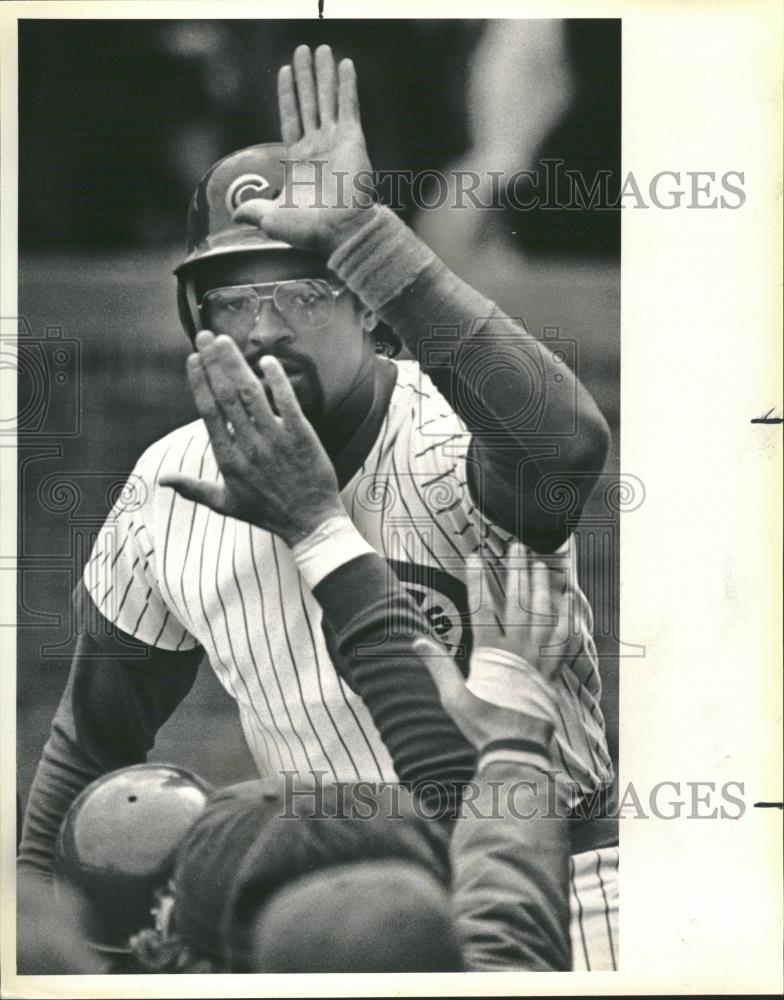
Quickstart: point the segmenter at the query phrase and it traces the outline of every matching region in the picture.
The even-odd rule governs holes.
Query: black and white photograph
[[[677,430],[675,411],[689,364],[699,391],[721,387],[731,333],[716,328],[715,360],[684,359],[691,314],[674,308],[657,350],[637,304],[658,327],[684,271],[641,285],[631,257],[672,224],[704,225],[698,239],[736,249],[763,175],[739,160],[693,146],[678,162],[628,157],[647,122],[624,16],[472,17],[339,17],[327,0],[301,20],[265,4],[259,16],[170,16],[141,3],[132,17],[99,3],[70,14],[67,5],[18,4],[3,26],[4,51],[15,50],[15,149],[4,140],[3,199],[16,187],[14,309],[3,287],[2,369],[15,380],[15,406],[3,395],[3,515],[4,622],[16,645],[3,649],[15,766],[5,756],[3,829],[16,889],[4,996],[72,996],[82,980],[95,996],[178,996],[177,977],[199,975],[193,995],[236,996],[210,974],[252,974],[250,996],[284,995],[264,975],[287,974],[286,995],[328,995],[365,973],[373,995],[434,995],[442,978],[399,974],[507,973],[498,992],[628,992],[646,927],[635,837],[656,828],[650,941],[667,937],[665,886],[676,878],[678,844],[725,843],[754,824],[759,865],[780,846],[782,786],[772,753],[781,733],[758,715],[758,753],[732,756],[736,730],[724,727],[720,753],[659,755],[656,740],[690,747],[721,710],[769,701],[781,678],[766,660],[736,696],[737,674],[700,646],[673,654],[669,633],[715,598],[731,613],[710,642],[774,652],[781,567],[768,563],[770,601],[752,612],[747,565],[734,559],[735,539],[703,579],[676,554],[720,513],[723,477],[771,490],[758,527],[771,546],[779,535],[772,479],[781,467],[781,392],[773,387],[781,344],[745,383],[757,409],[736,417],[744,442],[720,463],[712,514],[677,465],[691,447],[693,475],[710,478],[710,416]],[[715,981],[675,925],[687,957],[652,974],[653,990],[698,992]],[[781,932],[781,901],[758,898],[770,938],[758,938],[759,977],[724,976],[736,993],[775,981],[770,942]],[[696,917],[683,920],[718,953],[733,920],[711,935]],[[706,698],[672,681],[664,656],[674,655],[685,684],[702,676]],[[493,990],[480,977],[451,981],[476,996]],[[730,294],[695,265],[694,286]],[[626,831],[634,877],[624,889]],[[780,73],[781,47],[771,47],[771,79]]]

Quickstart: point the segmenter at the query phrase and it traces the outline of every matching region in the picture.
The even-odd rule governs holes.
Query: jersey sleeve
[[[413,410],[410,462],[412,493],[422,498],[422,508],[410,508],[422,522],[432,521],[428,537],[431,557],[438,567],[473,580],[477,565],[482,565],[482,600],[489,600],[489,609],[502,618],[506,597],[502,584],[512,534],[479,508],[469,487],[470,467],[478,465],[469,445],[471,436],[429,379],[412,363],[402,362],[400,383],[407,389]],[[577,539],[572,535],[547,557],[550,564],[561,571],[571,595],[570,606],[574,619],[563,668],[556,690],[557,719],[555,736],[557,765],[576,790],[576,796],[589,796],[612,781],[613,773],[601,707],[601,684],[598,658],[592,634],[594,622],[591,607],[579,585],[577,574]],[[523,545],[522,559],[535,554],[531,547]],[[486,691],[476,690],[476,695],[493,700]],[[476,478],[481,480],[484,470],[474,468]],[[468,606],[468,616],[473,619],[477,609]],[[514,703],[514,692],[509,692],[510,703]]]
[[[156,549],[154,531],[154,504],[157,475],[154,465],[155,449],[154,445],[140,460],[121,492],[98,535],[83,575],[85,587],[99,613],[123,632],[149,646],[172,651],[183,651],[197,648],[198,642],[166,601],[162,592],[156,567]]]
[[[502,760],[480,766],[475,780],[478,791],[471,810],[464,809],[454,828],[450,850],[452,861],[454,914],[468,971],[569,971],[571,967],[569,888],[569,842],[566,822],[554,806],[545,773],[528,765]]]
[[[460,563],[470,556],[502,553],[514,535],[484,513],[468,482],[482,479],[484,472],[472,450],[472,436],[465,423],[418,365],[412,362],[402,361],[398,363],[401,398],[411,409],[411,435],[408,444],[408,453],[402,461],[404,475],[410,482],[410,492],[421,501],[422,517],[432,519],[436,549]]]

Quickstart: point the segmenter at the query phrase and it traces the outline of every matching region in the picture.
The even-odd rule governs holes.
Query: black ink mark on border
[[[773,411],[775,407],[772,407],[763,417],[752,418],[750,422],[753,424],[765,424],[772,425],[784,423],[784,418],[780,417],[771,417],[770,415]]]
[[[753,804],[755,808],[776,808],[784,810],[784,802],[768,802],[760,801]]]
[[[323,15],[324,7],[324,0],[318,0],[318,17],[323,19],[324,13]]]

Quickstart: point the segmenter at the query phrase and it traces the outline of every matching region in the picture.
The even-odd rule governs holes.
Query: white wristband
[[[544,772],[553,767],[551,761],[546,751],[539,754],[532,752],[525,752],[501,749],[480,754],[477,763],[477,773],[481,772],[484,768],[498,762],[533,767]]]
[[[551,722],[556,724],[555,693],[535,668],[522,657],[508,650],[491,647],[477,647],[472,651],[469,677],[466,685],[471,692],[485,701]]]
[[[291,551],[299,572],[307,585],[312,590],[335,569],[361,555],[375,551],[362,537],[347,514],[337,514],[328,518],[306,537],[291,547]]]

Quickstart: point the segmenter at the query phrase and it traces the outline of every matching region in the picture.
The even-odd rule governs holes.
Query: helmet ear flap
[[[201,325],[200,316],[197,302],[193,277],[187,274],[178,278],[177,301],[179,317],[182,325],[189,339],[193,342]]]

